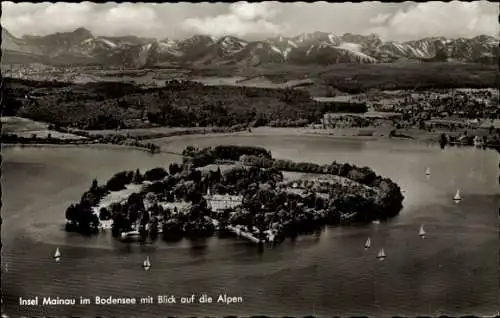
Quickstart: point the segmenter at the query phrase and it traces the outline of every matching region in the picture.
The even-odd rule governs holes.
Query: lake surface
[[[8,264],[8,272],[2,272],[2,290],[6,312],[10,316],[108,316],[123,317],[258,315],[281,316],[303,316],[313,314],[317,316],[350,315],[389,316],[492,314],[498,311],[498,206],[500,198],[498,184],[498,153],[467,148],[451,148],[443,151],[437,147],[409,142],[342,140],[325,137],[273,136],[184,136],[165,139],[161,147],[175,151],[181,150],[187,145],[203,146],[221,144],[256,145],[271,149],[274,157],[323,163],[335,160],[370,166],[378,173],[393,179],[405,190],[404,208],[398,217],[386,223],[346,227],[329,227],[316,235],[304,236],[259,253],[255,247],[241,240],[212,238],[201,241],[185,241],[169,244],[159,241],[154,245],[125,245],[111,239],[109,232],[89,239],[62,231],[65,209],[70,202],[77,201],[95,177],[102,183],[119,170],[140,168],[147,169],[179,160],[179,157],[124,149],[53,147],[42,148],[18,147],[3,149],[2,178],[3,185],[2,270]],[[221,293],[245,298],[242,304],[89,305],[40,307],[18,307],[18,297],[92,297],[99,296],[134,297],[163,295],[190,296],[194,293],[201,296],[202,292],[214,297]],[[153,267],[148,273],[140,265],[146,255],[150,256]],[[60,263],[54,263],[52,256],[56,246],[61,248],[63,257]],[[458,187],[462,191],[463,201],[455,205],[452,198]],[[388,257],[381,263],[374,258],[382,246]],[[416,233],[422,223],[429,235],[421,240]],[[368,236],[372,238],[372,248],[365,252],[363,245]],[[432,173],[429,179],[424,174],[427,167]]]

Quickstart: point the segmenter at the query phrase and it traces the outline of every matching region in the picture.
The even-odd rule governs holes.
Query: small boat
[[[430,168],[427,168],[425,172],[426,176],[430,176],[431,172]]]
[[[460,194],[460,190],[458,188],[456,192],[456,193],[453,199],[453,200],[457,202],[461,200],[462,199]]]
[[[149,255],[143,263],[143,266],[146,271],[148,271],[151,267],[151,263],[149,257]]]
[[[59,248],[57,248],[54,254],[54,258],[56,261],[57,262],[59,261],[61,257],[61,253]]]
[[[364,246],[365,249],[367,249],[371,247],[371,240],[372,239],[368,238]]]
[[[383,248],[382,247],[378,254],[376,258],[381,261],[385,259],[386,257],[386,256],[385,252]]]
[[[422,224],[419,230],[418,234],[421,238],[425,238],[426,234],[425,230],[424,229],[423,225]]]

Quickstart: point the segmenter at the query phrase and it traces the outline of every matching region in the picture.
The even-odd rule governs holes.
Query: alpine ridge
[[[228,65],[245,66],[257,66],[270,63],[283,63],[295,65],[306,65],[310,64],[325,65],[340,63],[388,63],[400,61],[424,62],[429,61],[450,61],[470,63],[497,63],[499,54],[499,40],[491,36],[482,35],[469,39],[464,38],[452,39],[436,37],[404,42],[384,41],[376,34],[365,35],[347,34],[341,35],[325,32],[318,32],[303,34],[293,37],[280,36],[259,41],[248,41],[229,35],[218,38],[206,35],[197,35],[181,40],[143,38],[134,36],[95,36],[86,28],[79,28],[71,32],[64,32],[41,36],[26,35],[20,38],[15,37],[5,29],[2,29],[2,50],[4,63],[28,63],[39,62],[52,65],[108,65],[137,68],[173,65],[208,66]]]

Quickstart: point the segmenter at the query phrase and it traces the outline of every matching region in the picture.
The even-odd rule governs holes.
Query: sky
[[[352,3],[329,3],[325,2],[305,3],[282,3],[269,1],[258,3],[236,2],[231,4],[225,3],[163,3],[159,4],[147,3],[108,3],[98,4],[90,2],[70,3],[17,3],[2,1],[1,25],[15,36],[30,35],[44,35],[57,32],[68,32],[80,27],[88,28],[94,35],[109,36],[132,35],[162,39],[181,39],[196,34],[203,34],[216,36],[231,35],[248,39],[259,39],[278,35],[293,36],[308,32],[323,31],[341,35],[345,33],[364,34],[376,33],[386,40],[403,41],[435,36],[443,36],[452,38],[463,37],[468,38],[483,34],[498,37],[500,32],[499,25],[499,3],[482,1],[466,2],[384,3],[376,2]]]

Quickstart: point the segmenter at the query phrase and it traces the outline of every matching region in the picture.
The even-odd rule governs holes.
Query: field
[[[365,91],[369,89],[418,89],[446,87],[447,88],[472,87],[498,87],[499,80],[498,73],[498,67],[494,65],[486,65],[446,62],[448,63],[421,63],[402,62],[398,63],[366,64],[337,64],[329,66],[301,66],[267,65],[256,68],[249,68],[242,70],[230,67],[213,69],[197,69],[190,72],[199,76],[230,76],[253,77],[262,76],[276,84],[299,79],[313,79],[314,85],[309,86],[308,90],[315,96],[324,96],[325,90],[328,86],[333,86],[341,91],[348,90]]]
[[[48,130],[48,124],[31,120],[29,119],[17,117],[1,117],[2,132],[7,133],[33,132],[35,131]]]
[[[38,79],[51,80],[50,76],[57,80],[70,80],[80,81],[83,77],[87,81],[95,82],[104,81],[127,81],[143,84],[154,82],[160,86],[164,80],[178,79],[189,80],[208,78],[226,78],[222,82],[244,86],[276,87],[276,84],[282,84],[289,81],[299,81],[295,84],[301,84],[300,81],[306,81],[303,86],[308,88],[312,96],[325,96],[326,89],[332,86],[341,91],[377,89],[405,89],[439,87],[455,88],[462,87],[499,87],[498,66],[452,62],[441,63],[437,62],[420,63],[414,62],[400,62],[396,63],[366,64],[336,64],[328,66],[317,66],[313,65],[301,66],[274,64],[263,65],[256,67],[239,68],[235,66],[223,65],[216,68],[210,67],[200,67],[188,69],[156,68],[150,68],[126,70],[112,70],[80,67],[75,69],[53,70],[48,73],[41,68],[39,72],[32,70],[24,72],[27,78],[33,77]],[[2,68],[3,74],[8,74],[10,69]]]
[[[34,135],[39,138],[46,138],[50,135],[52,138],[61,139],[82,139],[82,137],[68,133],[64,133],[51,130],[49,130],[49,126],[47,123],[39,122],[25,118],[17,117],[1,117],[2,133],[9,134],[13,134],[22,137],[28,138]]]

